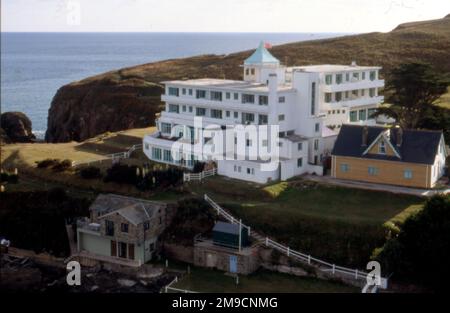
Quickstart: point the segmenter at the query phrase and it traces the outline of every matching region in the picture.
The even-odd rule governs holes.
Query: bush
[[[82,168],[79,172],[80,176],[85,179],[94,179],[101,178],[102,176],[100,168],[93,166],[87,166],[89,167]]]
[[[44,159],[46,160],[38,161],[36,163],[38,168],[45,168],[52,167],[58,164],[59,164],[60,160],[58,159]]]
[[[196,161],[194,164],[193,171],[192,169],[193,173],[199,173],[203,171],[205,166],[205,163],[203,162]]]
[[[72,161],[68,159],[62,160],[64,161],[59,162],[52,167],[53,170],[59,172],[65,171],[72,167]]]
[[[2,172],[0,181],[2,182],[6,182],[14,184],[18,182],[18,175],[10,173]]]
[[[118,163],[112,166],[112,167],[108,169],[106,175],[104,179],[105,182],[113,182],[123,184],[131,184],[136,185],[139,181],[137,174],[137,166],[130,166]]]

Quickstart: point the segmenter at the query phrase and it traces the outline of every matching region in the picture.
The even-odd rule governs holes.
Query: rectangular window
[[[196,116],[205,116],[206,114],[206,109],[204,108],[198,108],[200,107],[196,108]]]
[[[168,90],[169,95],[172,96],[177,96],[178,98],[179,94],[179,88],[173,87],[169,87]]]
[[[186,112],[186,105],[183,105],[182,107],[182,111],[185,112]]]
[[[285,103],[285,97],[284,96],[280,96],[278,99],[278,102],[281,103]]]
[[[182,88],[182,94],[185,95],[186,95],[186,88]]]
[[[363,110],[359,110],[359,120],[363,121],[366,120],[366,111],[365,109]]]
[[[230,99],[231,94],[229,93],[231,92],[226,92],[226,99]]]
[[[105,220],[105,227],[106,235],[109,236],[114,236],[114,223],[113,221]]]
[[[368,109],[367,119],[372,119],[374,118],[373,115],[377,110],[376,108],[372,108]]]
[[[189,112],[192,113],[193,111],[193,107],[191,106],[189,106]]]
[[[366,78],[366,72],[362,72],[362,80],[365,80]]]
[[[346,73],[346,81],[348,82],[350,79],[350,73]]]
[[[260,95],[259,98],[259,105],[268,105],[268,96],[262,95]]]
[[[374,176],[378,175],[378,168],[371,166],[369,166],[368,169],[368,173],[370,176]]]
[[[222,111],[220,110],[215,109],[211,109],[211,118],[221,119],[222,117]]]
[[[303,164],[302,159],[303,158],[298,158],[297,161],[297,167],[302,167],[302,162]]]
[[[330,103],[332,100],[332,94],[330,93],[325,93],[325,101],[326,103]]]
[[[254,122],[255,120],[255,115],[252,113],[242,113],[242,124],[249,124]]]
[[[341,84],[342,82],[342,77],[343,79],[342,74],[336,74],[336,84]]]
[[[251,70],[251,75],[255,75],[255,70],[253,67]]]
[[[152,147],[152,159],[159,160],[161,160],[161,150],[160,148]]]
[[[170,150],[164,150],[163,153],[163,159],[164,161],[172,163],[173,162],[172,155]]]
[[[126,223],[121,223],[121,232],[128,233],[129,227],[130,226]]]
[[[206,91],[204,90],[196,90],[196,98],[198,99],[202,99],[206,98]]]
[[[375,95],[375,88],[370,88],[369,91],[369,95],[370,97],[374,97]]]
[[[319,148],[319,141],[320,140],[316,139],[314,141],[314,149],[316,152]]]
[[[239,98],[239,94],[238,93],[234,93],[234,100],[238,100]]]
[[[376,71],[371,71],[370,74],[370,80],[373,81],[376,79]]]
[[[325,81],[327,85],[331,85],[332,83],[332,75],[326,75],[325,77]]]
[[[350,111],[350,122],[356,122],[357,120],[357,111]]]
[[[146,231],[150,229],[150,223],[149,222],[145,222],[143,223],[144,229],[144,231]]]
[[[361,92],[361,96],[363,96],[364,98],[365,94],[365,89],[362,89]]]
[[[341,162],[340,167],[341,172],[345,172],[344,173],[349,171],[350,168],[348,164],[342,163]]]
[[[358,96],[358,90],[352,90],[352,95],[356,97]]]
[[[319,132],[320,128],[320,123],[316,123],[315,126],[315,132]]]
[[[311,91],[311,115],[315,115],[315,100],[316,88],[316,84],[314,81],[311,86],[312,90]]]
[[[264,125],[268,124],[268,117],[267,115],[259,114],[258,117],[258,124],[260,125]]]
[[[359,73],[353,73],[353,78],[356,78],[354,79],[359,80]]]
[[[222,92],[215,91],[211,91],[210,94],[210,99],[214,101],[222,101]]]
[[[238,112],[234,112],[234,118],[237,119],[239,114]]]
[[[407,169],[405,170],[404,171],[404,178],[407,179],[412,179],[412,178],[413,175],[412,170]]]
[[[386,154],[386,148],[385,143],[383,140],[379,142],[378,149],[379,147],[378,152],[381,154]]]
[[[246,139],[246,146],[249,147],[252,145],[252,141],[250,139]]]
[[[285,119],[285,115],[284,114],[280,114],[278,117],[279,122],[280,121],[284,121]]]
[[[349,92],[347,91],[345,91],[345,99],[348,99],[349,97]]]
[[[342,92],[336,92],[335,96],[335,100],[338,102],[342,100]]]
[[[242,103],[254,103],[255,101],[255,96],[251,94],[242,94]]]
[[[301,142],[297,144],[297,150],[300,151],[301,151],[303,147],[303,142],[302,144]]]
[[[170,134],[171,132],[171,124],[169,123],[163,123],[165,122],[161,123],[161,132],[166,134]]]
[[[226,111],[226,117],[229,118],[230,116],[230,111]]]
[[[173,104],[169,104],[169,112],[175,113],[179,113],[179,105]]]
[[[191,89],[189,89],[189,95],[192,96],[193,94],[193,90]]]

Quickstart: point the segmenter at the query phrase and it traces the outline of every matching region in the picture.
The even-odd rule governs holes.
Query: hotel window
[[[179,113],[179,105],[173,104],[169,104],[169,112],[175,113]]]
[[[261,125],[266,125],[268,122],[268,117],[267,115],[259,114],[258,117],[258,124]]]
[[[346,81],[348,82],[350,79],[350,73],[346,73]]]
[[[215,109],[211,109],[211,118],[221,119],[222,117],[222,111],[220,110]]]
[[[242,103],[254,103],[255,101],[255,96],[250,94],[242,94]]]
[[[337,114],[340,114],[340,110],[337,110]]]
[[[168,162],[172,162],[173,161],[172,158],[171,151],[169,150],[164,150],[163,153],[163,160]]]
[[[206,109],[204,108],[196,108],[196,116],[205,116],[206,114]]]
[[[169,95],[173,96],[177,96],[178,98],[179,94],[179,89],[174,87],[169,87],[168,90]]]
[[[320,128],[320,124],[318,123],[316,123],[315,126],[315,132],[319,132]]]
[[[238,112],[234,112],[234,118],[237,119],[239,114]]]
[[[186,88],[182,88],[182,94],[185,95],[186,95]]]
[[[255,120],[255,115],[252,113],[242,113],[242,123],[245,124],[249,124],[254,122]]]
[[[185,112],[186,112],[186,107],[184,104],[182,107],[182,111]]]
[[[238,100],[239,96],[239,94],[238,93],[234,93],[234,100]]]
[[[230,111],[226,111],[226,117],[229,118],[230,116]]]
[[[196,90],[196,98],[198,99],[202,99],[206,98],[206,91],[204,90]]]
[[[336,92],[335,97],[336,101],[338,102],[342,100],[342,92]]]
[[[367,117],[368,119],[372,119],[374,118],[373,114],[378,110],[375,108],[370,108],[369,110],[368,108],[368,113]]]
[[[159,148],[152,147],[152,159],[159,160],[161,159],[161,149]]]
[[[303,146],[303,145],[301,142],[297,144],[297,150],[300,151],[302,150]]]
[[[193,90],[191,89],[189,89],[188,92],[191,97],[193,94]]]
[[[252,145],[252,141],[250,139],[246,139],[246,146],[249,147]]]
[[[282,96],[278,98],[278,102],[281,103],[285,103],[285,98],[286,97]]]
[[[249,68],[246,68],[245,70],[245,74],[248,75],[249,75]]]
[[[374,97],[375,95],[375,88],[370,88],[369,91],[369,95],[370,97]]]
[[[370,74],[370,80],[373,81],[376,79],[376,71],[371,71]]]
[[[262,95],[260,95],[259,98],[259,105],[267,105],[268,103],[268,96]]]
[[[365,109],[363,110],[359,110],[359,120],[363,121],[366,120],[366,111]]]
[[[350,114],[350,121],[352,122],[356,122],[357,120],[357,111],[351,111]]]
[[[378,170],[379,172],[378,168],[371,166],[369,166],[368,169],[368,173],[370,176],[374,176],[378,175]]]
[[[352,90],[352,95],[357,97],[358,95],[358,90]]]
[[[147,143],[146,142],[144,146],[146,151],[147,150],[149,149],[149,144]]]
[[[336,77],[336,82],[337,84],[341,84],[342,82],[342,74],[337,74]]]
[[[325,93],[325,101],[326,103],[330,103],[332,100],[332,94],[330,93]]]
[[[349,92],[347,91],[345,91],[345,99],[348,99],[349,97]]]
[[[362,72],[362,80],[365,80],[366,78],[366,72]]]
[[[362,89],[361,92],[361,96],[363,96],[364,98],[365,94],[365,89]]]
[[[341,172],[348,172],[350,167],[349,166],[348,164],[342,163],[341,162],[340,167]]]
[[[163,123],[165,122],[161,123],[161,132],[166,134],[170,134],[171,132],[171,124],[169,123]]]
[[[191,106],[189,106],[189,112],[192,113],[193,111],[193,107]]]
[[[315,115],[315,100],[316,88],[316,84],[314,81],[311,86],[311,115]]]
[[[383,140],[379,142],[378,148],[378,152],[381,154],[386,154],[386,148],[385,143]]]
[[[334,115],[336,111],[334,110],[332,110],[332,114]]]
[[[211,91],[210,94],[210,99],[216,101],[222,101],[222,92],[215,91]]]
[[[255,75],[255,70],[253,67],[251,70],[251,75]]]
[[[354,79],[359,80],[359,73],[353,73],[353,78],[356,78]]]
[[[128,224],[126,223],[121,223],[121,232],[128,233]]]
[[[345,114],[346,111],[344,110],[342,110],[342,114]]]
[[[297,161],[297,167],[302,167],[302,158],[298,158]]]
[[[231,92],[226,92],[226,99],[230,99],[231,94],[229,93]]]
[[[327,85],[331,85],[332,83],[332,75],[326,75],[325,77],[325,81]]]
[[[320,140],[316,139],[314,141],[314,149],[316,152],[319,148],[319,141]]]
[[[412,178],[413,175],[412,170],[407,169],[405,170],[404,171],[404,178],[407,179],[412,179]]]
[[[332,111],[330,110],[328,110],[328,115],[331,115]]]
[[[284,121],[285,119],[285,115],[284,114],[280,114],[278,117],[279,122],[280,121]]]

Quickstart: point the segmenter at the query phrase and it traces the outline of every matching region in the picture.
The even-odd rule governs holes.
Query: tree
[[[450,82],[447,76],[434,71],[430,65],[422,63],[409,63],[402,64],[391,72],[390,78],[387,82],[385,89],[385,101],[391,106],[383,106],[378,109],[374,116],[383,115],[393,118],[399,123],[402,128],[409,129],[420,128],[421,120],[427,117],[431,113],[430,109],[436,104],[438,99],[445,93]]]
[[[427,200],[422,210],[406,219],[400,230],[398,236],[387,241],[385,245],[375,258],[381,263],[384,274],[388,274],[393,273],[395,278],[406,281],[424,284],[438,290],[442,290],[442,288],[448,288],[448,282],[450,278],[450,195],[437,195]]]

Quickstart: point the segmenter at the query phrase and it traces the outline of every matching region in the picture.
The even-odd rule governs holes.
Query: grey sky
[[[2,0],[1,21],[2,31],[112,31],[170,31],[215,32],[355,32],[388,31],[402,22],[440,18],[450,13],[450,1],[446,0]]]

